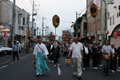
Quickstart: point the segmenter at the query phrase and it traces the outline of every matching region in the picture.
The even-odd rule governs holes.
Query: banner
[[[98,6],[98,10],[101,10],[101,0],[94,0],[95,5],[97,5]]]

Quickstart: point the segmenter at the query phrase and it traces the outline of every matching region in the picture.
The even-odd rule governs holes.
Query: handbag
[[[110,56],[108,55],[106,55],[104,56],[106,60],[109,60],[110,58]]]

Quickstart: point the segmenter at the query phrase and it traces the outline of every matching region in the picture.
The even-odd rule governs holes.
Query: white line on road
[[[3,64],[5,64],[11,61],[12,59],[9,60],[2,63]]]
[[[0,68],[1,69],[2,69],[8,66],[9,65],[5,65],[1,67]]]
[[[29,56],[30,55],[32,54],[29,54],[25,56],[20,59],[21,60]]]
[[[62,73],[60,67],[58,67],[58,75],[62,75]]]

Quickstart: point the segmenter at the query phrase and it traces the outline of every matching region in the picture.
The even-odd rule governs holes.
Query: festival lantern
[[[70,59],[66,59],[65,62],[66,66],[69,66],[71,64],[71,60]]]
[[[59,16],[55,15],[53,17],[53,24],[56,29],[59,25],[60,21]]]
[[[90,7],[90,12],[91,16],[96,17],[98,13],[98,6],[94,4],[93,3]]]
[[[55,15],[54,14],[52,21],[55,28],[55,37],[56,35],[56,28],[59,26],[60,20],[59,16]]]

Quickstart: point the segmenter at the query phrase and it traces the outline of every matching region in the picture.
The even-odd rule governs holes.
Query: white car
[[[1,57],[4,53],[5,54],[6,51],[4,51],[6,50],[0,47],[0,55]]]
[[[4,47],[0,45],[1,52],[2,51],[6,53],[4,54],[11,54],[12,52],[12,48],[6,47]]]

